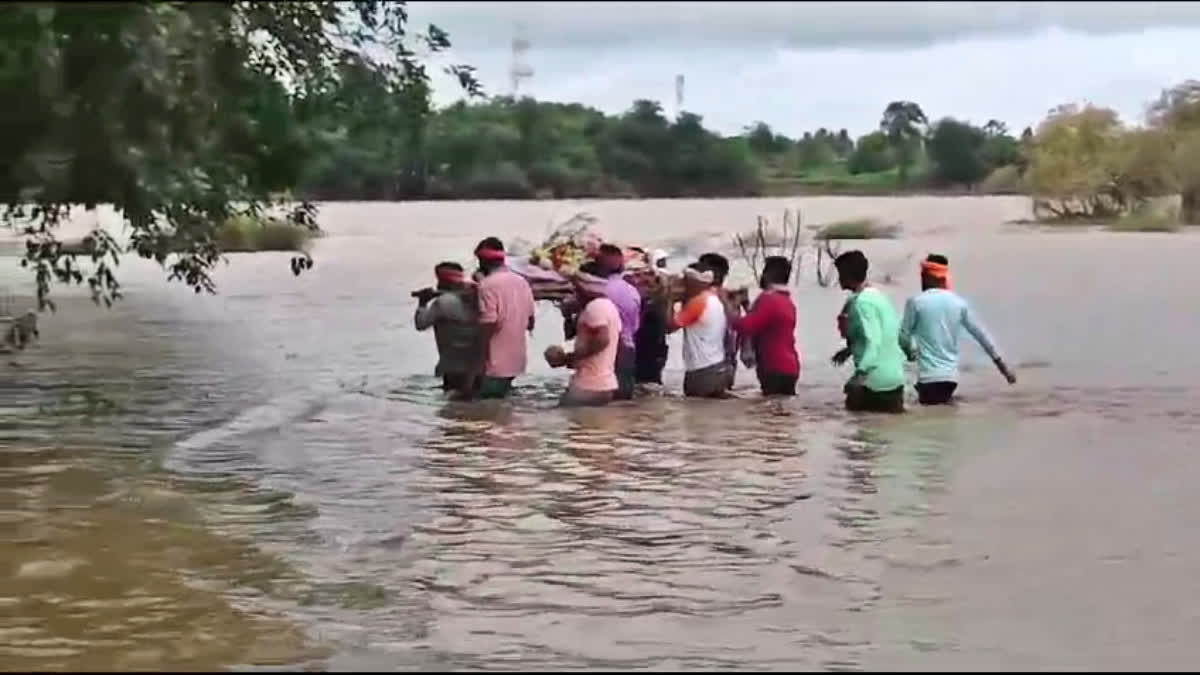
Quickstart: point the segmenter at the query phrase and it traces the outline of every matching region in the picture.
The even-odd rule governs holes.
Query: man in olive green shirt
[[[906,357],[899,343],[900,318],[889,298],[877,289],[866,284],[869,261],[861,251],[855,250],[841,254],[835,261],[841,287],[854,293],[849,303],[848,339],[856,371],[844,387],[847,410],[894,413],[904,413],[904,365]]]

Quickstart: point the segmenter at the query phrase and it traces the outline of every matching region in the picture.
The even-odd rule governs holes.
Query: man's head
[[[456,290],[465,286],[466,282],[465,270],[459,263],[446,261],[438,264],[434,269],[435,276],[437,280],[437,285],[439,290]]]
[[[760,279],[760,287],[764,290],[771,286],[785,286],[789,283],[792,270],[792,265],[789,259],[781,256],[770,256],[765,259],[763,268]]]
[[[839,275],[839,283],[842,289],[857,291],[866,281],[869,265],[867,257],[859,250],[851,250],[840,255],[835,259],[834,263]]]
[[[706,253],[699,257],[699,262],[704,264],[712,271],[714,279],[713,285],[719,287],[723,285],[730,269],[729,261],[722,255],[715,253]]]
[[[933,288],[950,288],[948,257],[938,254],[930,254],[921,264],[921,283],[923,291]]]
[[[604,295],[607,279],[604,274],[605,268],[599,263],[595,261],[589,261],[581,266],[572,277],[572,281],[576,296],[580,302],[585,304],[591,300]]]
[[[607,277],[616,274],[620,274],[624,269],[625,259],[623,251],[617,246],[610,244],[603,244],[599,248],[597,253],[596,262],[600,265],[602,272],[601,276]]]
[[[691,298],[705,291],[712,287],[714,283],[715,275],[711,269],[707,265],[702,262],[696,262],[688,266],[684,271],[684,290],[686,298]]]
[[[506,260],[504,247],[501,241],[495,237],[489,237],[482,240],[475,249],[475,255],[479,262],[479,268],[486,274],[504,265]]]

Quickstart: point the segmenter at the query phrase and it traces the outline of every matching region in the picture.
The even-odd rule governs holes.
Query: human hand
[[[1002,360],[996,358],[995,364],[1010,385],[1014,385],[1016,383],[1017,379],[1015,375]]]
[[[544,351],[544,356],[548,364],[553,368],[559,368],[565,366],[568,360],[565,350],[559,345],[552,345]]]
[[[434,288],[425,288],[418,291],[413,292],[413,296],[417,298],[420,306],[423,307],[440,293]]]
[[[852,354],[849,347],[845,347],[834,354],[831,360],[834,366],[841,366],[849,359]]]

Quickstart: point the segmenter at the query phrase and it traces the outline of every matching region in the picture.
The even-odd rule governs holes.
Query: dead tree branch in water
[[[768,257],[777,256],[787,258],[792,266],[794,277],[798,283],[800,266],[803,257],[801,217],[801,211],[785,209],[782,219],[780,233],[778,237],[772,232],[769,219],[764,216],[757,216],[755,231],[748,233],[734,235],[733,240],[742,258],[757,279],[761,273],[760,266]]]
[[[834,272],[833,262],[841,252],[841,240],[824,239],[816,242],[815,246],[817,254],[817,279],[818,285],[824,288],[831,285]],[[827,257],[827,263],[822,259]]]

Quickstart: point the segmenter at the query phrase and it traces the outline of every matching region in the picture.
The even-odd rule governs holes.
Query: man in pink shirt
[[[568,367],[574,369],[568,388],[561,400],[563,406],[602,406],[612,401],[618,388],[616,365],[622,325],[621,318],[616,305],[606,295],[607,281],[599,264],[594,262],[583,265],[574,279],[576,296],[583,307],[577,318],[577,328],[573,351],[567,354],[559,347],[551,347],[546,352],[547,362],[553,367]]]
[[[510,393],[513,378],[524,373],[526,368],[526,331],[532,331],[534,326],[535,301],[528,282],[508,268],[502,242],[493,236],[480,242],[475,252],[483,276],[478,285],[479,310],[484,348],[482,376],[479,391],[480,398],[504,398]]]

